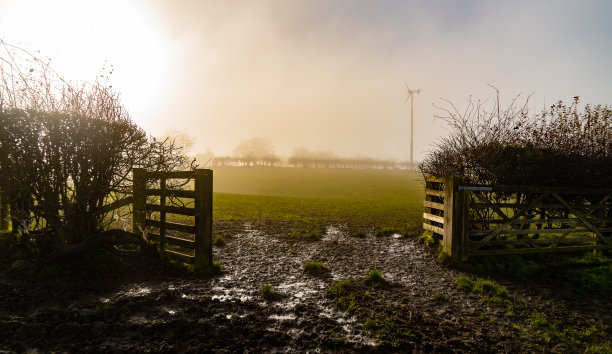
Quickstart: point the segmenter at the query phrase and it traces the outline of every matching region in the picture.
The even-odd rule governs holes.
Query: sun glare
[[[158,99],[166,87],[172,59],[171,41],[159,27],[152,15],[142,3],[130,1],[89,1],[66,0],[62,1],[15,1],[4,6],[5,12],[0,23],[0,32],[4,41],[30,50],[39,51],[41,56],[52,58],[52,67],[68,80],[93,81],[101,74],[102,67],[106,67],[105,74],[112,72],[108,83],[121,92],[122,100],[136,120],[143,119],[140,115],[145,113],[150,102]]]

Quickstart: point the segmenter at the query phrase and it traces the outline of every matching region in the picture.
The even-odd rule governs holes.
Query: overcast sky
[[[202,1],[158,0],[54,1],[0,0],[0,39],[51,56],[56,69],[72,79],[92,80],[105,62],[115,66],[111,82],[120,92],[135,121],[151,134],[159,136],[170,130],[181,130],[196,138],[196,152],[211,148],[215,154],[229,154],[241,141],[255,137],[270,138],[279,154],[288,155],[299,145],[314,150],[332,149],[338,155],[409,159],[410,105],[404,103],[407,95],[405,84],[423,91],[415,97],[415,158],[420,159],[444,131],[433,106],[442,96],[462,107],[468,97],[485,98],[494,94],[487,82],[497,87],[506,101],[518,94],[533,94],[530,107],[536,112],[558,100],[580,95],[584,103],[612,104],[612,1],[364,1],[354,0]]]

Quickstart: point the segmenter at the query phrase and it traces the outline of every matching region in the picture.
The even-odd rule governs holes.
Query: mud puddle
[[[21,352],[29,350],[83,352],[174,352],[239,351],[262,352],[355,351],[376,352],[413,351],[504,352],[525,350],[539,339],[528,337],[520,328],[527,328],[528,317],[508,316],[506,304],[486,304],[475,294],[459,290],[452,282],[462,273],[438,263],[435,254],[412,239],[398,236],[357,238],[349,236],[342,226],[330,225],[322,240],[313,242],[289,242],[274,235],[279,230],[247,224],[229,226],[232,231],[224,247],[214,247],[214,257],[222,264],[222,274],[212,279],[170,272],[156,261],[136,260],[114,273],[81,279],[69,279],[34,283],[13,278],[0,278],[0,349]],[[551,309],[551,313],[597,323],[609,321],[602,313],[609,305],[604,302],[597,307],[575,306],[555,299],[551,294],[507,282],[508,287],[532,305]],[[326,291],[333,281],[351,278],[358,282],[371,270],[379,270],[391,284],[383,289],[359,289],[359,308],[354,311],[342,311]],[[330,268],[330,276],[319,278],[304,273],[304,263],[317,260]],[[260,294],[263,284],[270,284],[279,295],[272,301],[265,301]]]

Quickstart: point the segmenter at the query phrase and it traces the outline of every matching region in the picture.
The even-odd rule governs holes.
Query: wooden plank
[[[194,249],[195,245],[195,241],[177,237],[169,236],[165,236],[166,240],[168,244],[172,245],[189,249]]]
[[[146,212],[145,208],[146,200],[146,170],[137,168],[133,169],[133,205],[132,228],[133,233],[141,234],[144,232],[146,224]]]
[[[531,209],[566,209],[562,204],[552,203],[536,203],[532,205],[523,203],[489,203],[475,202],[471,204],[472,208],[481,209],[485,209],[490,207],[505,208],[517,208],[517,209],[526,207],[531,205]]]
[[[440,235],[444,235],[444,229],[442,228],[431,225],[432,224],[423,223],[423,229],[428,230]]]
[[[556,247],[528,248],[510,249],[488,250],[481,250],[467,251],[467,255],[472,256],[503,255],[522,254],[545,253],[579,252],[608,249],[611,247],[604,245],[593,245],[591,246],[578,246]]]
[[[166,216],[165,208],[166,200],[166,179],[161,177],[160,186],[161,191],[160,202],[160,210],[161,208],[160,217],[159,227],[160,239],[160,249],[162,250],[162,254],[165,255],[163,252],[166,248],[166,227],[167,229]]]
[[[574,228],[556,229],[531,229],[509,230],[503,230],[498,233],[498,235],[516,235],[539,234],[543,234],[566,233],[591,233],[592,231],[587,228]],[[484,231],[470,231],[469,236],[482,236],[487,235],[493,230],[486,230]]]
[[[564,238],[556,237],[558,238],[536,239],[508,240],[491,240],[486,244],[489,246],[512,245],[525,245],[548,244],[569,244],[586,243],[593,242],[594,238],[590,237],[570,238]],[[470,241],[468,245],[476,244],[479,242]]]
[[[445,178],[443,177],[428,176],[425,178],[426,182],[443,183],[445,182]]]
[[[536,225],[543,224],[574,224],[582,222],[577,218],[560,218],[556,219],[553,218],[549,219],[523,219],[515,221],[514,224],[532,224]],[[501,219],[479,219],[470,221],[474,224],[497,224],[505,222],[505,220]],[[595,218],[591,219],[587,219],[594,224],[605,223],[611,223],[612,221],[610,219],[600,218]]]
[[[212,265],[213,260],[212,247],[213,199],[213,171],[209,169],[196,169],[195,186],[196,195],[195,202],[195,267],[200,268]]]
[[[6,201],[7,198],[5,193],[4,196],[1,191],[0,194],[0,230],[8,230],[10,229],[9,220],[9,205]]]
[[[167,250],[165,251],[167,258],[189,264],[194,264],[195,262],[195,257],[190,255],[171,250]]]
[[[190,216],[194,216],[195,214],[195,208],[182,207],[170,206],[166,206],[165,209],[166,213],[183,215]],[[161,212],[162,207],[160,206],[162,205],[152,204],[146,204],[146,208],[148,211],[152,211]]]
[[[168,230],[178,231],[181,232],[193,234],[195,233],[195,226],[188,225],[169,222],[165,222],[165,228]],[[158,228],[161,228],[161,222],[157,220],[146,219],[146,225]]]
[[[492,186],[494,191],[498,192],[513,193],[547,193],[570,194],[602,195],[612,195],[612,189],[606,188],[587,188],[565,187],[539,186],[515,185],[496,185]]]
[[[424,206],[427,207],[434,209],[441,210],[443,211],[444,209],[444,204],[440,203],[433,202],[429,201],[424,201]]]
[[[425,193],[426,195],[430,195],[440,197],[444,197],[445,195],[445,191],[436,190],[430,189],[425,189]]]
[[[166,193],[166,197],[170,197],[195,198],[195,191],[191,190],[167,190]],[[146,189],[145,192],[147,196],[161,196],[163,190],[159,189]]]
[[[165,178],[166,179],[193,179],[195,176],[195,171],[158,171],[154,172],[148,172],[147,175],[148,178],[157,179]]]
[[[442,224],[444,224],[444,217],[442,216],[438,216],[426,213],[423,213],[423,218],[427,220],[433,221]]]
[[[101,208],[100,209],[100,213],[103,214],[107,213],[116,209],[124,207],[133,203],[133,199],[132,195],[128,197],[124,198],[105,205]]]

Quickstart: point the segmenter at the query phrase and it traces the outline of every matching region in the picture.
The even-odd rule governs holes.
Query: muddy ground
[[[611,340],[612,304],[605,295],[578,291],[555,280],[534,283],[508,279],[494,279],[508,289],[514,300],[503,303],[482,302],[480,295],[460,289],[452,284],[458,276],[466,274],[438,262],[436,253],[417,242],[415,237],[351,237],[340,227],[330,227],[322,240],[311,242],[289,242],[281,237],[283,225],[227,224],[215,226],[229,234],[224,247],[215,247],[214,256],[222,265],[222,275],[205,278],[173,269],[158,261],[143,257],[129,257],[111,271],[98,274],[78,274],[51,280],[25,279],[5,270],[0,275],[0,349],[9,352],[39,351],[96,352],[353,352],[468,352],[583,351],[587,344],[578,346],[546,335],[547,327],[533,321],[534,313],[546,312],[548,322],[562,328],[594,328],[595,334],[579,337],[594,344]],[[355,309],[342,311],[326,290],[334,280],[354,278]],[[324,263],[331,271],[327,277],[314,277],[304,273],[304,263],[312,260]],[[370,287],[361,280],[372,268],[381,271],[390,284],[382,287]],[[269,302],[260,297],[260,288],[269,283],[280,295]]]

